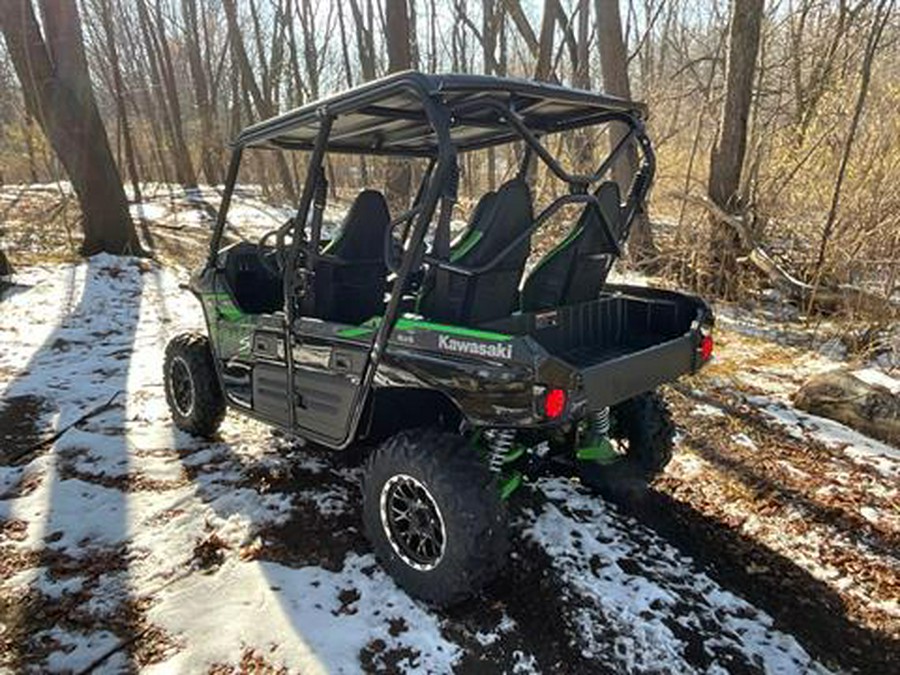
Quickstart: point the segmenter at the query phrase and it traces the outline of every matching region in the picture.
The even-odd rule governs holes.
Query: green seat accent
[[[426,271],[419,294],[418,312],[429,319],[457,325],[477,325],[510,315],[516,308],[520,278],[530,250],[530,237],[526,236],[534,218],[530,189],[526,182],[517,177],[501,186],[497,192],[484,195],[474,210],[466,229],[451,246],[449,260],[462,268],[477,269],[491,262],[491,268],[475,273],[465,274],[433,266]],[[521,236],[521,241],[508,252],[505,248],[515,242]]]
[[[338,236],[328,242],[325,247],[322,248],[322,254],[332,254],[334,250],[343,237],[343,231]]]
[[[452,249],[451,250],[450,261],[455,263],[469,252],[483,237],[483,232],[475,230],[472,230],[460,244]]]
[[[594,299],[598,296],[618,252],[619,240],[625,236],[618,186],[613,182],[608,181],[600,185],[595,194],[599,204],[599,209],[592,205],[586,205],[578,221],[566,237],[543,257],[525,279],[522,285],[520,297],[520,310],[529,312],[586,302]]]
[[[555,259],[555,257],[562,253],[583,234],[584,226],[579,222],[569,233],[564,240],[560,242],[539,260],[531,272],[531,274],[536,273]]]

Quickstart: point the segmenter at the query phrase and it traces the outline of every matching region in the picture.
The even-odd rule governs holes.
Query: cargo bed
[[[694,371],[701,365],[700,348],[703,331],[712,327],[712,315],[705,303],[696,297],[659,289],[608,285],[601,297],[592,302],[530,313],[522,313],[488,324],[489,329],[520,336],[528,335],[549,353],[580,373],[584,390],[592,407],[611,405]]]

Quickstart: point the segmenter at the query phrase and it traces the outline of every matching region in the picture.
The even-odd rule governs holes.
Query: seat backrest
[[[470,215],[465,228],[451,243],[450,260],[454,262],[471,249],[480,240],[483,235],[483,231],[476,228],[480,221],[483,217],[485,212],[493,203],[496,198],[496,192],[491,191],[484,194],[477,202]]]
[[[622,216],[619,189],[615,182],[609,181],[602,184],[595,193],[600,205],[600,213],[588,204],[575,226],[564,240],[542,258],[524,281],[521,296],[521,310],[534,311],[584,302],[597,298],[615,260],[617,252],[616,242],[611,242],[604,226],[605,221],[617,242],[622,240],[624,224]]]
[[[388,272],[383,252],[385,234],[391,220],[386,200],[379,191],[363,190],[356,198],[347,213],[335,238],[324,248],[316,266],[314,281],[314,294],[303,303],[303,314],[325,320],[351,324],[360,323],[382,312]]]
[[[360,261],[367,261],[383,259],[383,241],[385,231],[390,221],[389,209],[385,198],[381,192],[367,189],[359,193],[348,211],[336,235],[322,252],[345,260]]]
[[[440,269],[430,270],[421,289],[418,311],[428,318],[458,324],[476,324],[509,315],[516,308],[519,281],[530,250],[530,240],[527,238],[502,258],[494,268],[480,274],[467,276]],[[485,195],[476,207],[471,224],[451,250],[451,262],[464,267],[475,268],[492,261],[532,225],[534,218],[530,191],[523,179],[515,179],[502,185],[495,195]]]
[[[256,244],[245,242],[240,242],[229,247],[225,260],[224,278],[238,306],[244,313],[252,314],[272,313],[283,308],[283,299],[282,282],[280,277],[264,266],[260,259],[260,253]]]

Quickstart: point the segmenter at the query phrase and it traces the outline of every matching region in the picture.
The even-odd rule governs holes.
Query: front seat
[[[322,251],[316,265],[312,295],[305,298],[301,304],[302,314],[340,323],[357,324],[383,312],[388,270],[383,256],[383,242],[390,220],[387,203],[380,191],[364,190],[357,196],[346,215],[335,237]]]
[[[521,309],[528,312],[586,302],[597,298],[617,255],[617,243],[611,241],[604,225],[604,220],[618,242],[624,233],[619,188],[615,182],[608,181],[602,184],[595,193],[600,205],[600,213],[590,205],[586,206],[576,225],[567,237],[541,259],[524,281],[521,296]]]
[[[519,282],[530,251],[530,238],[526,237],[521,243],[508,252],[496,266],[482,273],[468,276],[438,268],[431,268],[425,278],[419,299],[418,311],[427,318],[454,324],[473,325],[508,316],[516,309]],[[496,193],[485,195],[476,207],[469,225],[451,249],[451,262],[462,267],[475,268],[492,261],[532,226],[534,219],[530,190],[524,180],[518,178],[503,184]]]

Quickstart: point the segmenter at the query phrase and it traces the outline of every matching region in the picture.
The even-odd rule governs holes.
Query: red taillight
[[[554,419],[559,417],[563,414],[566,404],[566,392],[562,389],[550,389],[547,393],[544,399],[544,415],[549,419]]]
[[[701,358],[704,362],[709,360],[712,357],[714,349],[714,341],[711,334],[707,334],[702,336],[699,349]]]

